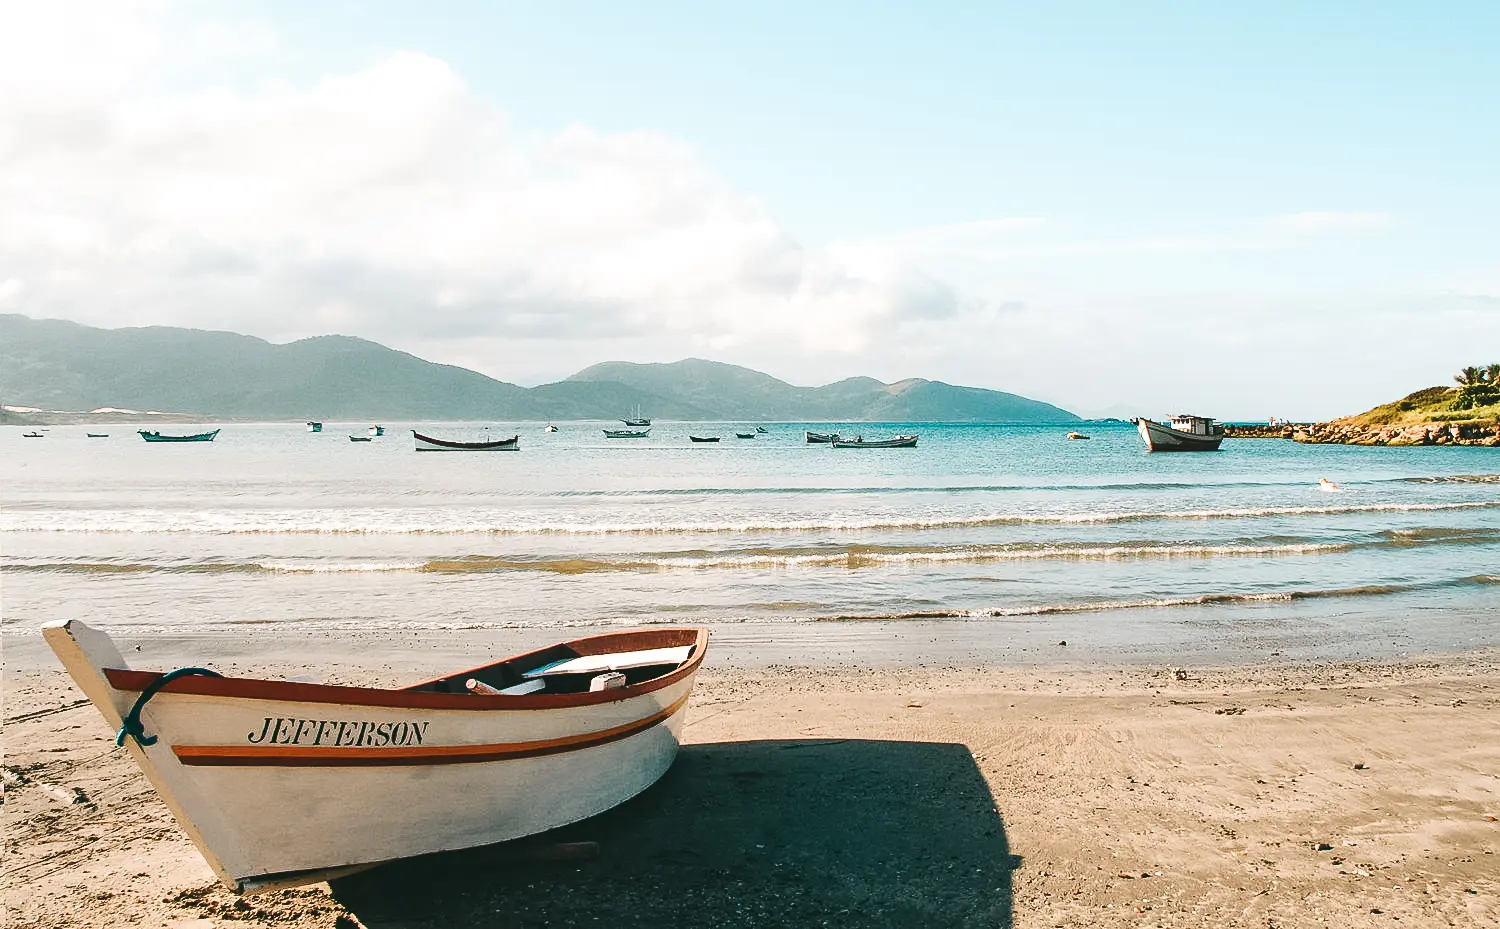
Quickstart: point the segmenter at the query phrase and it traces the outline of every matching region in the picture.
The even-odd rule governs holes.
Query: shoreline
[[[1486,925],[1500,915],[1500,673],[1493,647],[1451,654],[1340,661],[1278,659],[1189,667],[1181,680],[1163,666],[1129,662],[1013,664],[930,655],[925,663],[881,664],[836,655],[834,664],[706,664],[689,707],[682,754],[661,783],[616,810],[548,836],[559,841],[597,841],[597,859],[538,862],[516,843],[399,862],[339,882],[238,898],[220,886],[98,716],[62,671],[38,661],[7,664],[6,910],[17,929],[130,923],[199,929],[297,924],[332,929],[490,924],[574,926],[753,925],[926,926],[1389,926],[1393,916],[1419,924]],[[398,684],[453,666],[445,648],[416,649],[407,637],[370,633],[307,651],[303,641],[286,642],[278,655],[217,652],[223,671],[254,676],[316,676],[332,682]],[[201,638],[125,649],[137,667],[213,653]]]
[[[787,665],[833,669],[890,669],[959,666],[969,668],[1020,667],[1070,669],[1187,666],[1236,667],[1357,661],[1419,660],[1428,655],[1500,654],[1500,625],[1493,623],[1493,605],[1432,606],[1417,601],[1323,613],[1320,600],[1181,605],[1133,610],[1067,612],[1034,616],[937,619],[696,623],[687,618],[672,625],[708,627],[711,644],[705,668],[754,671]],[[223,661],[260,667],[311,667],[321,663],[350,670],[368,668],[418,674],[469,666],[587,635],[650,627],[615,623],[562,626],[431,629],[378,626],[320,628],[317,623],[267,623],[148,629],[102,625],[137,666],[203,665]],[[10,621],[0,632],[0,648],[8,670],[53,669],[56,661],[36,628]],[[350,656],[370,656],[373,662],[349,661]]]

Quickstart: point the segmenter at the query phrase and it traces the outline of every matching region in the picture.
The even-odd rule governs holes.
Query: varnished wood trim
[[[706,653],[708,631],[701,629],[652,630],[646,633],[613,633],[565,643],[574,649],[593,647],[594,651],[579,651],[582,655],[622,649],[601,648],[594,640],[615,639],[615,644],[627,644],[632,641],[653,641],[672,632],[691,639],[695,647],[689,660],[670,673],[634,685],[596,692],[558,694],[490,695],[360,687],[226,677],[188,677],[176,679],[159,692],[163,694],[187,694],[291,702],[414,709],[474,710],[542,709],[593,705],[629,699],[665,688],[695,673]],[[160,673],[120,669],[101,669],[112,687],[120,691],[139,692],[160,677]]]
[[[216,746],[174,746],[173,750],[182,764],[193,766],[242,766],[317,767],[442,765],[519,759],[563,753],[608,744],[648,730],[671,717],[686,704],[691,693],[685,693],[670,706],[641,720],[590,733],[526,742],[436,746],[408,746],[388,748],[240,745]]]

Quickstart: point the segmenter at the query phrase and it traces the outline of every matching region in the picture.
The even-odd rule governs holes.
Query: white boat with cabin
[[[1213,418],[1184,414],[1180,414],[1169,418],[1170,426],[1142,417],[1134,421],[1149,451],[1212,451],[1218,449],[1225,435],[1224,426],[1215,423]]]
[[[685,708],[708,644],[706,629],[678,628],[605,634],[574,640],[403,688],[372,688],[222,676],[205,668],[181,668],[166,674],[131,669],[108,635],[77,621],[45,624],[42,634],[81,690],[91,700],[220,879],[236,892],[253,892],[326,880],[394,859],[479,846],[531,835],[598,814],[642,792],[664,774],[677,754]]]

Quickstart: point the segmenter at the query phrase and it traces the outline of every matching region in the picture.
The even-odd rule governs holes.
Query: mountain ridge
[[[665,420],[995,422],[1073,422],[1079,417],[1058,407],[1010,393],[911,377],[889,384],[867,377],[853,377],[815,387],[799,387],[754,369],[695,357],[668,363],[600,362],[559,381],[527,388],[460,367],[438,363],[355,336],[328,334],[281,344],[233,332],[160,326],[104,329],[63,320],[34,319],[18,314],[0,314],[0,404],[54,411],[90,411],[106,407],[169,411],[215,420],[461,419],[526,420],[613,419],[639,408],[648,416]]]

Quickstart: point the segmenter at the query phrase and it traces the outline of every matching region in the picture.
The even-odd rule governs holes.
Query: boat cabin
[[[1171,428],[1181,432],[1197,435],[1210,436],[1223,434],[1223,427],[1215,424],[1214,418],[1197,416],[1186,414],[1179,414],[1171,417],[1170,424]]]

